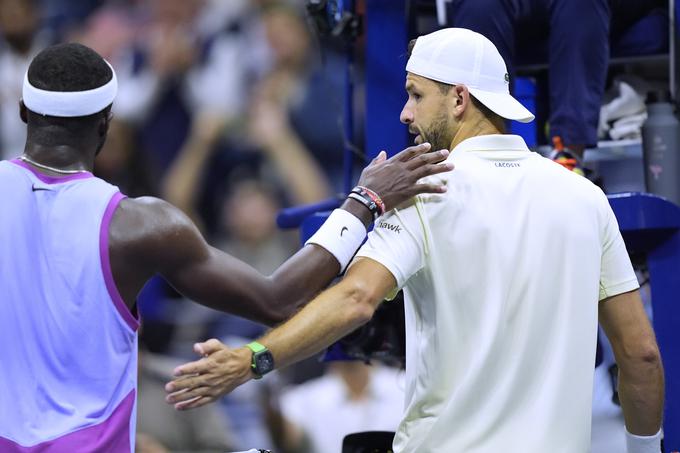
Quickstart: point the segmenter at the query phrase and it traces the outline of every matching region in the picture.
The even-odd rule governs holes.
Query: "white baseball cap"
[[[524,122],[531,122],[535,116],[509,93],[509,76],[505,62],[494,44],[481,34],[462,28],[447,28],[422,36],[417,39],[406,66],[406,71],[436,81],[453,85],[461,84],[468,87],[470,94],[491,110],[504,118]]]

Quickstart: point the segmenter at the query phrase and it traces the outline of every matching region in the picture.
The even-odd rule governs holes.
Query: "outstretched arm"
[[[195,301],[215,309],[234,314],[268,325],[274,325],[292,314],[298,304],[309,299],[337,274],[339,266],[334,256],[318,246],[306,246],[287,261],[270,276],[264,276],[249,265],[207,244],[198,229],[184,213],[170,204],[156,198],[142,198],[133,200],[123,200],[114,217],[111,228],[110,257],[115,280],[123,298],[129,303],[134,301],[139,290],[153,274],[160,274],[179,292]]]
[[[362,258],[355,263],[341,282],[321,294],[287,322],[271,331],[258,341],[271,351],[277,368],[281,368],[303,359],[323,349],[370,320],[377,306],[396,285],[396,281],[390,271],[381,264],[368,258]],[[176,370],[177,379],[166,386],[166,390],[171,393],[166,400],[179,409],[191,409],[211,402],[252,378],[251,365],[252,352],[248,348],[228,349],[215,339],[196,346],[197,352],[208,356],[195,362],[183,365]]]
[[[115,280],[124,300],[131,306],[140,289],[153,274],[160,273],[181,293],[205,305],[270,325],[281,322],[322,289],[339,273],[340,267],[336,258],[323,248],[316,245],[305,246],[267,278],[246,264],[208,245],[190,219],[175,207],[158,199],[147,198],[134,200],[124,200],[114,216],[110,232],[110,258]],[[446,188],[416,183],[422,177],[451,170],[450,164],[436,164],[448,155],[448,151],[428,153],[429,145],[409,148],[386,161],[376,160],[363,171],[360,183],[381,195],[388,209],[422,192],[443,192]],[[371,220],[369,211],[358,202],[348,199],[342,206],[368,226]]]

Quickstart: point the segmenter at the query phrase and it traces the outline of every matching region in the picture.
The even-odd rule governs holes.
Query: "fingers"
[[[431,146],[429,143],[423,143],[416,146],[409,147],[392,157],[392,159],[403,162],[408,161],[412,159],[416,156],[426,153],[430,150]]]
[[[205,405],[214,401],[215,399],[209,396],[203,396],[201,397],[197,397],[193,400],[182,403],[175,404],[175,409],[180,410],[188,410],[197,408]]]
[[[198,397],[207,396],[213,396],[218,393],[212,387],[202,386],[201,387],[197,387],[174,392],[170,394],[166,395],[166,402],[173,404],[185,402],[192,400]]]
[[[178,379],[166,384],[165,389],[169,394],[165,398],[167,403],[172,404],[177,410],[193,409],[217,400],[222,395],[232,390],[226,386],[213,376],[209,375],[202,375]]]
[[[455,168],[453,163],[447,162],[446,163],[436,164],[431,164],[423,166],[415,170],[414,173],[416,181],[428,176],[451,171]]]
[[[186,401],[184,401],[178,402],[174,404],[175,409],[182,410],[182,408],[185,408],[192,403],[193,403],[202,398],[205,398],[202,396],[196,396]]]
[[[369,164],[368,167],[382,163],[386,160],[387,160],[387,154],[385,150],[381,150],[376,157],[373,158]]]
[[[435,164],[443,161],[449,156],[450,152],[445,149],[437,151],[423,154],[414,157],[406,163],[408,169],[415,169],[419,167],[424,165]]]
[[[218,340],[213,338],[205,342],[199,343],[194,344],[194,350],[197,354],[204,355],[209,355],[213,353],[226,348],[226,346]]]
[[[412,196],[413,196],[425,193],[444,193],[447,191],[447,187],[443,185],[429,184],[417,184],[413,186],[413,191]]]
[[[181,376],[191,375],[205,373],[211,369],[211,363],[205,358],[200,359],[200,360],[184,364],[178,367],[173,371],[173,375],[178,377]]]
[[[195,375],[197,376],[192,376],[176,379],[166,384],[165,387],[166,392],[171,393],[175,393],[189,389],[206,386],[208,386],[211,384],[209,375]]]

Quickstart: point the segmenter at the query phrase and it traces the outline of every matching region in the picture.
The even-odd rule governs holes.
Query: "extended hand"
[[[385,159],[386,154],[383,150],[363,171],[359,180],[359,185],[367,187],[378,194],[384,203],[386,210],[390,210],[414,196],[423,193],[442,193],[446,191],[446,186],[431,184],[418,184],[417,181],[424,177],[452,170],[454,165],[450,163],[441,163],[449,154],[448,150],[429,152],[431,146],[428,142],[407,148],[389,159]]]
[[[252,378],[251,365],[252,352],[248,348],[230,349],[216,339],[212,339],[202,343],[194,344],[194,351],[204,357],[200,360],[182,365],[175,370],[174,374],[178,378],[165,385],[165,390],[169,393],[165,400],[179,410],[193,409],[215,401],[221,397]]]

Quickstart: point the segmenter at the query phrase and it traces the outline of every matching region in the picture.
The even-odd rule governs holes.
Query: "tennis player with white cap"
[[[530,122],[534,116],[509,94],[506,65],[490,40],[466,29],[446,29],[418,38],[411,47],[405,86],[408,97],[400,117],[418,141],[453,150],[448,159],[457,170],[425,179],[447,185],[447,193],[421,196],[381,216],[341,282],[318,296],[292,319],[265,335],[249,348],[228,349],[215,339],[195,346],[203,359],[178,367],[179,378],[167,385],[168,399],[182,409],[199,406],[274,367],[282,367],[317,352],[369,320],[380,303],[400,289],[405,290],[407,407],[394,441],[395,453],[489,453],[493,452],[540,453],[582,453],[590,450],[590,413],[598,318],[610,339],[621,371],[619,393],[627,427],[629,453],[660,452],[664,373],[655,337],[641,304],[638,283],[612,211],[603,192],[587,180],[528,150],[521,137],[503,134],[505,118]],[[570,198],[556,205],[554,193],[571,193]],[[260,366],[265,355],[268,367]]]

